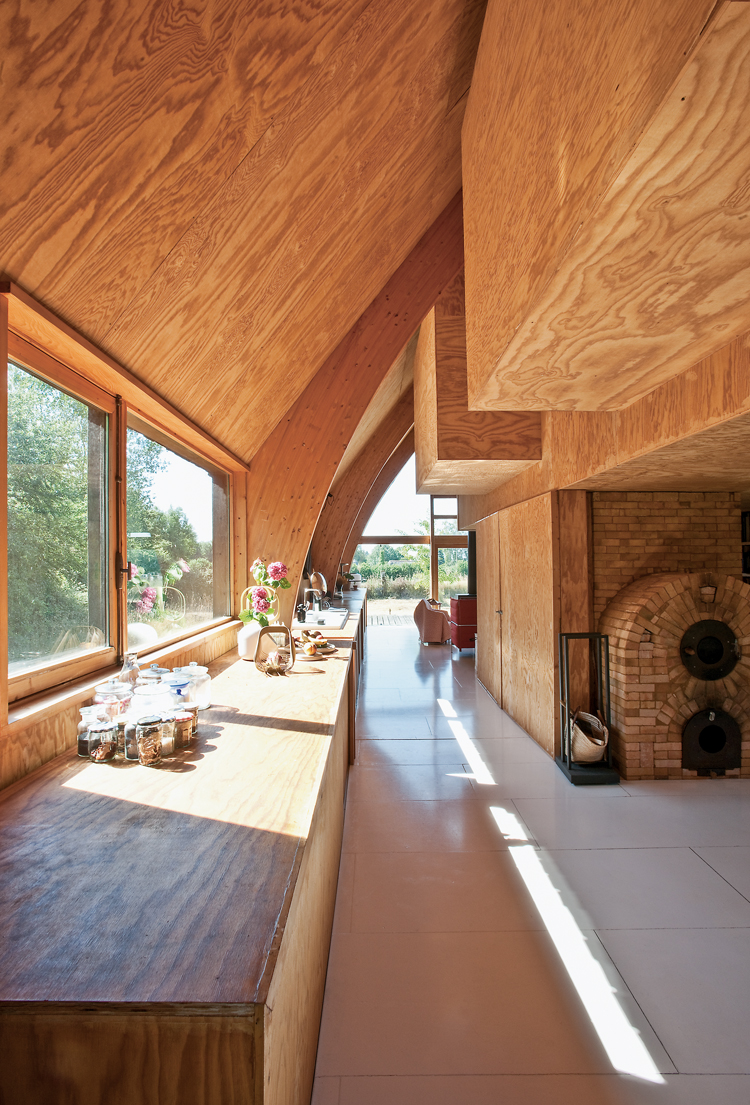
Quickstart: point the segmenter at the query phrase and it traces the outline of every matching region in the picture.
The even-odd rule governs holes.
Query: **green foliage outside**
[[[107,644],[106,607],[107,582],[103,551],[106,547],[105,519],[100,516],[99,472],[106,461],[106,435],[102,415],[11,363],[8,367],[8,609],[9,659],[12,669],[19,670],[79,646]],[[180,574],[180,590],[190,611],[212,611],[212,545],[198,542],[194,530],[181,510],[158,511],[151,499],[150,484],[169,450],[141,435],[128,432],[128,529],[151,533],[147,548],[133,549],[146,576],[157,582],[181,559],[189,570]],[[90,503],[89,472],[93,481]],[[92,564],[89,570],[89,546],[92,551]]]
[[[349,572],[360,574],[367,585],[369,599],[412,599],[416,601],[430,595],[430,545],[412,545],[396,548],[387,545],[375,547],[368,553],[362,545],[357,547]],[[439,549],[438,554],[438,578],[441,599],[453,594],[464,593],[467,585],[467,549]],[[429,532],[429,523],[422,521],[415,526],[414,532]]]
[[[32,662],[35,658],[49,654],[70,627],[88,624],[87,544],[88,540],[88,501],[87,480],[88,412],[85,405],[49,386],[15,366],[8,365],[8,604],[9,660]]]
[[[128,558],[133,564],[133,576],[128,583],[128,621],[152,625],[160,638],[210,618],[213,613],[213,575],[212,542],[198,542],[194,529],[182,509],[173,507],[163,512],[153,504],[150,491],[152,478],[168,463],[169,450],[134,430],[127,430],[127,508]],[[196,466],[196,478],[207,481],[211,478]],[[149,534],[135,538],[134,534]]]

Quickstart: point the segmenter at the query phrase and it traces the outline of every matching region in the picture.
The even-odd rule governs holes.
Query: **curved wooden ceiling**
[[[460,187],[460,132],[486,0],[298,0],[270,5],[229,0],[183,5],[126,0],[69,0],[41,5],[16,0],[0,8],[5,53],[0,115],[6,140],[0,186],[0,270],[245,460],[251,457]]]

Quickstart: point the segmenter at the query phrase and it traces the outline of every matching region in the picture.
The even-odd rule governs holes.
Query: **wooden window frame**
[[[0,609],[6,629],[0,633],[0,725],[7,725],[9,700],[13,702],[111,668],[124,655],[126,639],[126,499],[125,476],[127,419],[130,412],[165,440],[180,455],[190,454],[228,476],[229,513],[228,534],[230,613],[185,633],[159,641],[138,653],[144,655],[176,644],[233,620],[247,580],[246,523],[245,512],[249,466],[208,435],[156,393],[11,282],[0,282],[0,357],[5,365],[12,359],[58,388],[105,411],[110,416],[108,489],[109,495],[108,578],[110,645],[86,655],[8,678],[7,597],[7,461],[3,464],[0,479]],[[0,390],[0,447],[7,458],[7,385]]]
[[[114,476],[116,465],[116,428],[117,406],[115,399],[88,381],[82,381],[69,370],[16,334],[9,332],[7,362],[11,361],[41,379],[52,387],[104,412],[108,418],[107,447],[107,516],[106,521],[108,634],[110,643],[67,659],[54,660],[48,659],[36,666],[13,675],[7,674],[7,697],[10,704],[60,684],[81,678],[114,664],[118,658],[117,617],[114,566],[114,549],[116,529],[116,501]]]
[[[451,548],[468,548],[468,535],[459,533],[455,534],[435,534],[435,520],[445,520],[455,519],[458,530],[458,496],[446,495],[430,495],[430,533],[429,537],[430,549],[430,588],[432,601],[439,602],[438,553],[440,549]],[[434,508],[436,499],[447,499],[456,497],[456,514],[436,514]]]

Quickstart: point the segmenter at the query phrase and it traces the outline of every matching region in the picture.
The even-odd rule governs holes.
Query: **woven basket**
[[[600,719],[593,715],[579,710],[573,715],[572,722],[571,761],[578,763],[594,763],[600,761],[605,758],[609,735],[607,728]]]

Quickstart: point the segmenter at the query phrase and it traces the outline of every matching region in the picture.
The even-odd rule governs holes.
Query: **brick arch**
[[[687,777],[697,774],[681,767],[681,735],[686,720],[699,710],[713,706],[723,709],[737,720],[743,737],[742,766],[738,773],[750,777],[750,586],[727,574],[706,571],[691,573],[667,573],[642,577],[625,586],[610,602],[600,618],[600,631],[609,635],[612,700],[612,752],[625,779]],[[741,658],[733,672],[723,679],[708,683],[691,676],[680,660],[679,645],[685,630],[696,621],[710,619],[725,621],[740,641]],[[710,603],[703,601],[699,588],[708,585],[716,587],[715,600]]]

